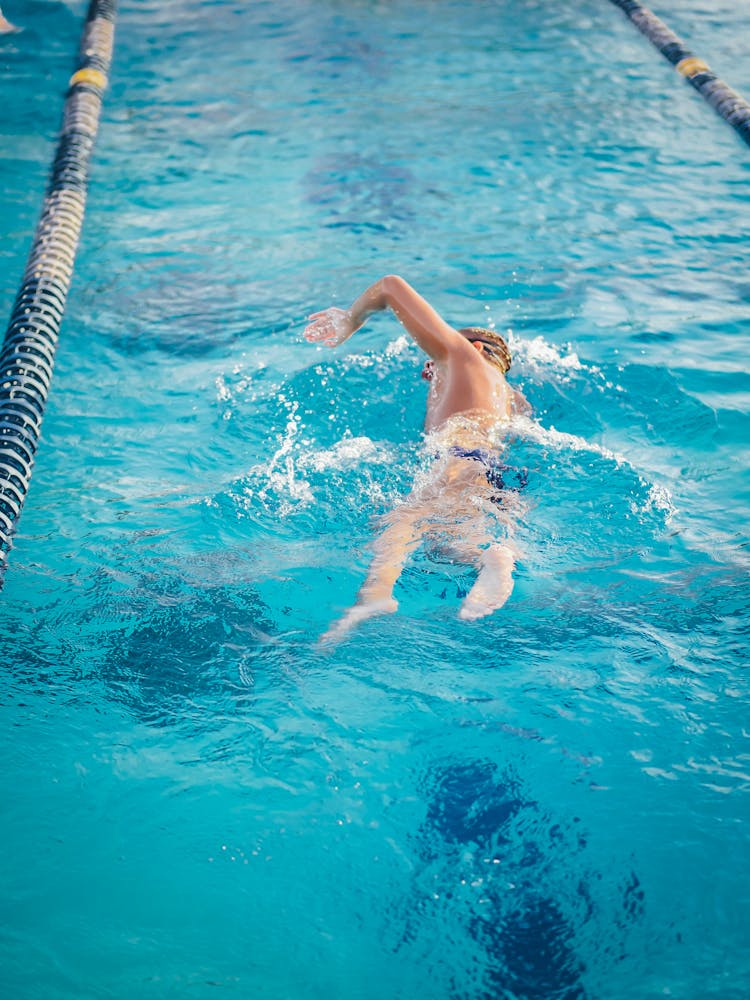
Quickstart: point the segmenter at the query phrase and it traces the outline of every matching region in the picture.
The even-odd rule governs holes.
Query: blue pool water
[[[750,291],[747,271],[749,150],[609,3],[301,1],[188,3],[123,4],[81,247],[35,472],[3,592],[1,962],[4,995],[15,998],[254,997],[278,1000],[415,998],[746,998],[750,993],[750,734],[747,662],[750,378],[747,373]],[[333,651],[319,652],[315,641],[357,593],[376,519],[403,495],[425,460],[419,440],[425,395],[418,352],[391,317],[379,316],[336,353],[301,340],[306,313],[350,299],[383,273],[401,272],[455,324],[488,323],[511,333],[515,380],[535,409],[511,447],[512,462],[531,471],[518,538],[526,554],[509,605],[483,624],[455,618],[471,574],[419,552],[399,582],[399,614],[368,623]],[[8,315],[35,224],[84,8],[33,0],[4,10],[25,32],[0,39],[3,93],[0,306]],[[655,10],[736,89],[750,94],[750,11],[728,1],[676,0]]]

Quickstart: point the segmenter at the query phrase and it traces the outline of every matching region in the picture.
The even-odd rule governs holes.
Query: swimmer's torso
[[[434,364],[427,403],[425,429],[428,433],[437,430],[451,418],[459,414],[471,414],[472,420],[482,424],[495,425],[500,421],[509,419],[512,411],[512,391],[505,378],[498,369],[488,363],[477,354],[475,358],[471,356],[449,364]]]
[[[477,354],[460,357],[458,362],[432,365],[425,423],[427,452],[435,459],[424,487],[430,498],[430,503],[441,508],[455,507],[453,514],[459,524],[467,511],[477,512],[472,499],[484,498],[490,505],[497,497],[498,490],[488,481],[486,465],[468,455],[485,455],[499,461],[506,447],[510,420],[514,409],[514,392],[500,371]]]

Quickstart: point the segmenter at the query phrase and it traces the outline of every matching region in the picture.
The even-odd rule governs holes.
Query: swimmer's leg
[[[359,591],[356,602],[338,621],[333,624],[321,638],[323,644],[339,642],[350,630],[371,617],[397,611],[398,603],[393,597],[393,590],[408,557],[420,543],[425,528],[418,523],[422,513],[419,509],[409,508],[405,505],[388,515],[389,525],[373,543],[374,556],[366,579]]]
[[[487,616],[502,607],[511,595],[514,584],[512,573],[515,565],[516,552],[513,546],[494,543],[483,550],[477,550],[478,574],[475,583],[462,603],[458,617],[464,620],[474,620]]]

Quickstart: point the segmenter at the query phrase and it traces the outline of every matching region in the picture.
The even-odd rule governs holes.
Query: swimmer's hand
[[[320,342],[332,348],[342,343],[350,337],[357,329],[350,310],[344,310],[337,307],[331,307],[323,311],[311,314],[308,318],[308,324],[304,332],[304,338],[310,342]]]

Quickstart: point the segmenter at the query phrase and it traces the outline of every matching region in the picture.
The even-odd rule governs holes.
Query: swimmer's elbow
[[[405,292],[411,291],[411,287],[400,275],[388,274],[381,279],[380,283],[383,296],[388,305],[392,306],[394,302],[398,302],[403,296]]]
[[[401,276],[394,274],[386,274],[381,280],[384,286],[388,288],[401,287],[405,286],[407,284]]]

